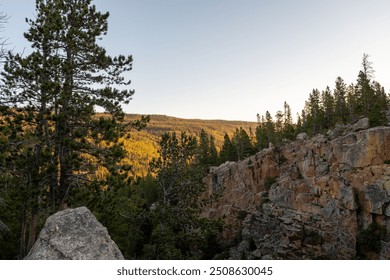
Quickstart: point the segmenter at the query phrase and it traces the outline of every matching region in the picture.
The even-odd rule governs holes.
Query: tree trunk
[[[25,242],[27,225],[26,220],[26,212],[24,208],[21,212],[20,220],[21,228],[20,240],[19,253],[19,259],[23,259],[26,253],[25,250]]]
[[[33,212],[29,228],[29,236],[27,248],[27,252],[29,252],[33,246],[36,240],[36,236],[37,220],[37,214]]]

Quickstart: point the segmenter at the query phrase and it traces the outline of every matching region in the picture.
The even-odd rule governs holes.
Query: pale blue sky
[[[274,115],[278,109],[282,109],[284,100],[289,103],[294,113],[300,111],[313,88],[324,89],[328,85],[333,88],[336,77],[341,76],[348,84],[356,81],[363,53],[368,53],[373,64],[376,79],[389,91],[390,85],[390,1],[336,0],[320,1],[304,0],[152,0],[94,0],[99,11],[110,11],[109,32],[102,42],[110,54],[132,54],[134,58],[133,70],[129,73],[135,93],[133,101],[123,109],[129,113],[163,114],[187,118],[242,120],[255,121],[257,113],[264,114],[267,109]],[[1,0],[0,9],[11,17],[2,36],[8,37],[10,45],[16,51],[21,51],[29,45],[22,37],[28,27],[23,18],[34,16],[35,0]]]

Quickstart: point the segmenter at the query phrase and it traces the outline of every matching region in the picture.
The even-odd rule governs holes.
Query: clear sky
[[[335,78],[340,75],[347,84],[355,83],[360,66],[363,53],[369,54],[375,71],[375,79],[382,84],[388,93],[390,88],[390,1],[386,0],[325,0],[321,1],[305,0],[94,0],[98,10],[110,12],[108,35],[101,41],[111,55],[132,54],[134,58],[133,70],[129,74],[135,94],[131,103],[123,108],[129,113],[160,114],[189,118],[240,120],[256,121],[256,113],[264,114],[267,109],[274,115],[278,109],[282,109],[284,101],[290,104],[294,114],[302,109],[305,101],[313,88],[324,89],[328,84],[333,90]],[[22,37],[28,26],[23,19],[34,16],[35,0],[1,0],[0,9],[11,17],[0,36],[9,38],[9,47],[19,52],[28,47],[28,42]]]

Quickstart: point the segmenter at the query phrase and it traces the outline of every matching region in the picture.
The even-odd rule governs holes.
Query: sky
[[[355,83],[364,53],[368,54],[375,71],[375,77],[389,93],[390,85],[390,0],[325,0],[321,1],[303,0],[111,0],[92,0],[98,11],[110,11],[108,35],[100,42],[111,55],[134,55],[133,70],[126,75],[132,81],[130,88],[136,90],[133,99],[124,109],[126,113],[161,114],[185,118],[237,120],[256,121],[256,114],[264,115],[267,110],[274,116],[277,110],[282,110],[285,101],[290,105],[294,114],[301,111],[312,89],[324,90],[328,85],[333,90],[336,77],[341,76],[347,84]],[[30,44],[22,37],[28,28],[25,18],[33,18],[35,13],[35,0],[1,0],[0,9],[10,17],[0,36],[8,39],[8,48],[18,52],[27,51]]]

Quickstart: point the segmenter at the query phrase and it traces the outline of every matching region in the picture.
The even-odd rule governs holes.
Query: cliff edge
[[[390,127],[378,127],[367,129],[364,120],[348,129],[339,127],[323,135],[319,134],[309,139],[305,134],[298,135],[297,140],[278,147],[268,148],[240,162],[227,162],[218,167],[211,168],[209,175],[205,178],[206,190],[202,198],[208,202],[203,212],[203,216],[216,219],[223,218],[228,226],[223,233],[224,242],[233,246],[229,253],[231,259],[354,259],[358,258],[383,259],[390,259],[390,244],[387,232],[390,232]]]

